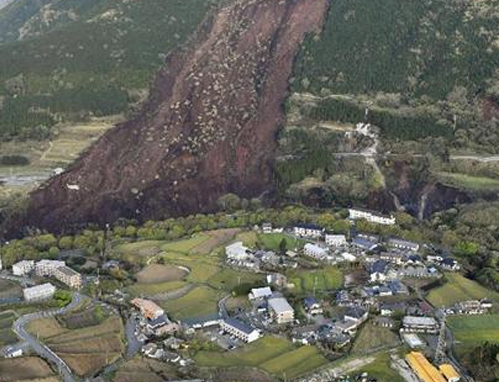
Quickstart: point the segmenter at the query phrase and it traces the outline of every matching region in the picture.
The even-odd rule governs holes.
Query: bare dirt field
[[[166,380],[170,380],[177,377],[175,370],[175,368],[168,364],[155,360],[138,357],[136,357],[121,365],[118,369],[112,382],[162,382]]]
[[[0,359],[0,377],[2,382],[18,381],[23,380],[28,380],[53,376],[54,374],[48,364],[43,360],[37,357],[20,357],[22,358],[6,359]]]
[[[177,281],[181,280],[186,276],[187,272],[180,268],[175,266],[158,264],[150,264],[137,273],[136,276],[138,282],[144,284],[156,283],[172,281]]]

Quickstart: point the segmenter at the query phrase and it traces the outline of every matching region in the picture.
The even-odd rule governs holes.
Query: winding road
[[[51,317],[65,313],[75,308],[82,302],[85,297],[75,291],[72,296],[72,301],[66,307],[49,311],[37,312],[24,315],[19,318],[14,322],[13,327],[14,332],[40,356],[56,366],[59,373],[63,378],[65,382],[76,382],[78,381],[73,375],[72,371],[62,359],[49,348],[32,335],[26,330],[26,325],[32,321],[43,318]]]

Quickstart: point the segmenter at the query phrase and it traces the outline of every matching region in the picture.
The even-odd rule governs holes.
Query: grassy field
[[[123,331],[123,325],[119,317],[109,317],[97,325],[88,326],[77,329],[69,329],[64,327],[54,318],[41,319],[31,322],[28,327],[29,331],[43,340],[45,344],[63,359],[77,375],[82,376],[90,375],[116,359],[120,356],[124,348]]]
[[[13,331],[11,330],[12,324],[16,320],[16,315],[12,312],[6,312],[0,314],[0,347],[13,343],[17,342],[17,337]]]
[[[2,382],[39,380],[37,379],[48,378],[55,375],[54,374],[49,365],[43,360],[37,357],[20,357],[22,358],[6,359],[0,359],[0,375]]]
[[[218,229],[220,230],[208,231],[204,232],[204,235],[207,235],[209,238],[201,243],[190,249],[190,253],[199,254],[208,254],[220,246],[224,245],[233,238],[240,231],[237,229]]]
[[[151,284],[163,282],[177,281],[181,280],[186,276],[186,272],[178,267],[174,266],[158,264],[150,264],[137,273],[136,276],[138,283],[145,284]]]
[[[160,248],[164,251],[169,252],[173,252],[188,253],[198,247],[202,245],[206,241],[210,240],[210,236],[203,234],[198,234],[190,238],[178,241],[170,242],[164,245]]]
[[[237,235],[235,239],[235,240],[240,241],[242,241],[245,246],[250,247],[255,247],[257,243],[258,239],[258,234],[254,231],[245,231],[247,232],[242,232],[238,234]]]
[[[293,378],[299,375],[312,370],[322,365],[327,362],[318,352],[315,348],[307,346],[296,348],[292,343],[285,339],[267,336],[262,338],[235,351],[229,353],[206,351],[202,351],[195,355],[195,360],[199,366],[205,366],[223,367],[236,366],[254,366],[265,370],[278,376],[283,376],[284,372],[288,378]]]
[[[372,350],[381,348],[394,347],[399,345],[399,339],[397,335],[389,329],[373,325],[371,320],[364,325],[364,327],[357,334],[357,336],[352,348],[352,353],[357,354],[366,354]]]
[[[445,275],[447,282],[443,285],[430,291],[426,298],[436,307],[450,306],[459,301],[475,299],[489,298],[497,302],[499,294],[486,288],[474,281],[466,278],[459,273],[448,273]]]
[[[368,365],[362,368],[357,372],[367,372],[370,377],[375,377],[378,381],[387,382],[406,382],[399,373],[390,366],[390,358],[388,353],[379,353],[377,356],[375,361]]]
[[[200,286],[192,290],[180,298],[159,303],[167,312],[172,317],[180,320],[201,317],[218,312],[217,311],[217,302],[223,296],[210,287]]]
[[[337,267],[326,267],[325,268],[316,270],[292,270],[286,273],[289,282],[294,283],[295,287],[294,292],[299,294],[304,293],[310,293],[315,290],[318,292],[335,289],[341,287],[343,282],[343,274]]]
[[[161,246],[165,244],[165,241],[153,240],[146,240],[130,243],[122,244],[115,247],[113,250],[119,254],[132,254],[136,255],[149,257],[154,255],[160,252]]]
[[[478,191],[497,191],[499,188],[499,183],[498,179],[496,179],[485,177],[481,177],[458,173],[444,172],[440,172],[435,174],[440,181],[445,184],[460,188],[465,190]]]
[[[499,343],[499,314],[493,315],[469,316],[453,316],[448,318],[447,322],[452,331],[457,342],[455,346],[457,353],[461,356],[469,354],[474,347],[478,346],[487,341]]]
[[[261,248],[269,250],[278,251],[280,243],[284,238],[286,242],[288,250],[299,250],[303,247],[306,242],[303,240],[292,237],[291,236],[279,233],[272,233],[268,234],[259,234],[258,237],[257,243]]]

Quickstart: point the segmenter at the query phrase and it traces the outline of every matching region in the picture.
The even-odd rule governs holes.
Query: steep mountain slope
[[[4,99],[0,117],[0,139],[23,138],[47,139],[50,135],[50,128],[59,120],[79,120],[94,115],[100,116],[125,112],[131,103],[141,98],[163,62],[166,53],[183,43],[196,29],[210,7],[216,0],[158,0],[140,1],[118,0],[17,0],[0,11],[0,97]],[[39,134],[40,126],[45,126],[45,134]]]
[[[285,98],[295,55],[306,33],[320,32],[328,5],[328,0],[298,0],[280,1],[258,0],[236,0],[221,8],[212,19],[201,26],[197,37],[188,48],[169,55],[156,81],[149,101],[138,118],[120,125],[108,133],[64,174],[52,179],[48,185],[32,194],[24,223],[57,231],[72,225],[91,221],[105,223],[121,217],[154,218],[213,210],[219,196],[232,191],[244,197],[256,196],[273,188],[272,165],[276,143],[275,136],[283,121],[282,104]]]

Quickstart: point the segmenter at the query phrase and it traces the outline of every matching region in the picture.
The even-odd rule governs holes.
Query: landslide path
[[[221,8],[202,24],[189,46],[170,54],[156,79],[150,97],[139,116],[110,130],[63,174],[50,180],[46,186],[32,193],[26,212],[29,219],[19,219],[16,225],[28,225],[58,231],[71,226],[89,222],[106,223],[123,216],[144,219],[156,219],[191,213],[213,211],[218,197],[230,191],[244,197],[257,196],[273,188],[272,163],[276,145],[275,136],[284,119],[282,105],[286,95],[295,56],[306,33],[321,31],[329,0],[235,0]]]

